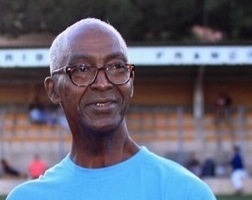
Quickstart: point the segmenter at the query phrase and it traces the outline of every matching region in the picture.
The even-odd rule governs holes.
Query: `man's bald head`
[[[60,68],[66,65],[66,64],[69,59],[69,55],[71,51],[71,39],[74,34],[75,36],[84,32],[92,31],[99,32],[99,31],[104,32],[110,33],[115,35],[122,49],[122,51],[125,55],[126,58],[127,56],[127,46],[124,40],[121,35],[114,27],[107,23],[98,19],[94,18],[87,18],[77,22],[70,26],[57,36],[53,42],[50,49],[50,53],[49,57],[50,61],[50,72],[52,73],[53,70]]]

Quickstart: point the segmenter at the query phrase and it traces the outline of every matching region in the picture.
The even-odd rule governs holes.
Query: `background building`
[[[252,139],[252,95],[251,91],[252,73],[252,47],[248,45],[239,46],[203,45],[182,45],[178,46],[129,46],[130,61],[136,64],[135,92],[132,101],[132,105],[128,113],[127,118],[132,136],[141,143],[156,151],[160,155],[174,159],[185,164],[191,152],[196,153],[199,159],[203,161],[209,156],[214,158],[221,167],[227,165],[229,155],[233,144],[242,144],[246,157],[246,163],[249,169],[252,170],[252,159],[248,156],[252,151],[251,145]],[[41,41],[41,43],[35,42],[28,36],[29,40],[21,39],[12,42],[6,49],[3,44],[0,53],[1,66],[0,73],[0,97],[2,122],[1,127],[1,157],[7,157],[13,162],[19,163],[21,170],[25,170],[26,164],[34,153],[39,153],[43,154],[48,163],[52,165],[63,157],[69,150],[70,135],[69,130],[49,120],[49,116],[60,117],[58,110],[48,99],[44,89],[43,82],[44,78],[49,75],[48,56],[48,49],[53,37],[48,37],[44,40],[39,40],[41,36],[35,35],[34,41]],[[216,126],[216,102],[219,97],[220,93],[227,95],[231,100],[230,115]],[[32,124],[29,118],[30,106],[35,103],[40,103],[48,116],[44,124]]]

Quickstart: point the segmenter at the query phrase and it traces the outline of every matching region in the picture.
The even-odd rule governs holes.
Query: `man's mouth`
[[[95,105],[98,107],[103,107],[107,106],[112,102],[106,102],[104,103],[96,103]]]
[[[115,100],[113,99],[100,99],[102,100],[98,100],[91,103],[88,105],[90,106],[94,109],[96,109],[100,111],[107,111],[115,108],[116,104],[117,104]]]

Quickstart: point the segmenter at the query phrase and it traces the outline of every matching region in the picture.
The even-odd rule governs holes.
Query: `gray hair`
[[[82,25],[83,26],[90,24],[96,24],[105,27],[116,35],[121,45],[122,49],[122,51],[127,58],[127,46],[125,41],[122,37],[120,33],[111,25],[105,22],[95,18],[87,18],[79,21],[68,27],[55,38],[50,48],[49,54],[50,74],[54,70],[64,66],[69,58],[69,52],[71,52],[71,48],[70,46],[68,37],[70,32],[71,32],[75,29],[79,29]]]

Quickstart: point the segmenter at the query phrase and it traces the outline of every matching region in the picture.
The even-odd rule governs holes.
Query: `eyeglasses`
[[[80,87],[85,86],[92,84],[95,80],[100,70],[104,70],[107,78],[112,84],[118,85],[122,85],[128,82],[131,76],[134,69],[134,65],[132,64],[119,63],[115,63],[113,64],[109,64],[103,67],[99,68],[92,66],[84,64],[82,64],[71,66],[67,66],[57,69],[52,72],[52,76],[53,75],[57,73],[61,73],[61,71],[62,71],[70,76],[69,77],[73,84]]]

